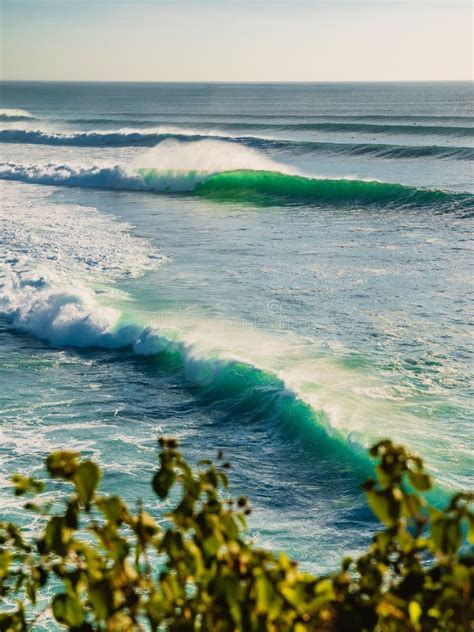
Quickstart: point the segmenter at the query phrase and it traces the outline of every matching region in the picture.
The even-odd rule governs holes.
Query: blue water
[[[18,514],[6,480],[14,470],[39,471],[45,453],[59,446],[75,447],[99,459],[105,470],[104,486],[132,499],[141,495],[160,510],[147,485],[156,462],[156,438],[164,433],[178,437],[192,461],[224,449],[233,466],[231,474],[234,492],[248,494],[254,507],[249,526],[258,543],[276,550],[284,548],[309,571],[334,569],[343,552],[355,553],[368,543],[375,524],[361,493],[361,484],[371,468],[363,448],[385,435],[407,444],[424,457],[439,483],[438,502],[451,490],[468,487],[472,480],[472,332],[469,326],[472,273],[470,234],[474,207],[472,83],[263,85],[2,83],[0,121],[2,209],[0,213],[0,457],[0,508],[6,516]]]

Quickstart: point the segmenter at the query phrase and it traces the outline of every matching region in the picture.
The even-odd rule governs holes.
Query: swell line
[[[187,132],[161,132],[141,130],[105,131],[87,131],[67,133],[20,129],[0,129],[0,142],[9,143],[89,147],[112,146],[136,146],[151,147],[169,140],[192,142],[212,139],[235,143],[248,147],[291,154],[316,154],[378,157],[392,159],[407,159],[425,157],[441,159],[474,160],[474,148],[469,147],[429,145],[425,146],[413,145],[401,145],[366,143],[345,143],[279,140],[269,139],[256,136],[229,136],[225,135]]]
[[[297,132],[306,131],[344,133],[388,134],[401,135],[420,135],[460,137],[474,137],[474,126],[432,125],[420,125],[415,122],[411,124],[391,124],[352,122],[330,122],[296,123],[263,123],[241,122],[228,122],[221,124],[220,129],[224,128],[231,131],[248,130],[255,130],[283,132]],[[215,121],[193,121],[193,127],[217,128]],[[172,124],[167,121],[163,124]]]
[[[181,119],[187,117],[193,120],[200,119],[217,119],[228,120],[233,119],[278,120],[308,120],[328,122],[337,121],[346,121],[403,122],[407,121],[418,122],[429,122],[434,121],[448,123],[474,123],[474,116],[466,115],[393,115],[378,114],[362,115],[353,114],[341,115],[336,115],[332,113],[318,114],[278,112],[261,114],[248,112],[196,112],[156,111],[154,112],[111,112],[106,116],[101,115],[87,118],[61,119],[79,123],[85,123],[97,121],[115,123],[122,120],[128,121],[133,120],[148,119],[167,117],[177,117]]]
[[[360,132],[370,134],[420,135],[462,137],[474,137],[474,126],[460,125],[421,125],[414,121],[410,124],[384,123],[343,122],[339,121],[286,123],[276,122],[272,123],[260,122],[227,122],[218,123],[214,120],[177,122],[175,118],[174,122],[170,120],[159,122],[163,125],[189,124],[196,128],[213,129],[222,133],[224,129],[232,131],[251,130],[286,132],[310,131],[351,133]]]

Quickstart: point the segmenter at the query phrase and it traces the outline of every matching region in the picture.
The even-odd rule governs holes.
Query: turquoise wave
[[[344,179],[318,179],[267,171],[254,171],[243,170],[215,174],[199,183],[194,190],[195,195],[221,201],[248,201],[254,203],[283,203],[306,204],[325,202],[330,203],[335,202],[340,203],[380,204],[416,206],[427,206],[457,208],[474,208],[474,195],[431,189],[425,189],[393,183]],[[141,170],[144,180],[153,181],[153,170]]]
[[[153,168],[143,168],[129,172],[120,165],[106,166],[80,166],[56,164],[38,165],[27,165],[12,163],[0,163],[0,179],[28,182],[36,184],[150,192],[166,194],[188,194],[218,202],[236,202],[262,206],[281,205],[342,206],[351,205],[424,208],[446,212],[460,210],[474,211],[474,195],[470,193],[421,188],[394,183],[348,179],[315,178],[287,174],[276,171],[238,170],[213,173],[196,170],[160,170]]]

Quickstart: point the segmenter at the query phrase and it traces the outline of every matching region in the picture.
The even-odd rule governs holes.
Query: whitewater
[[[105,468],[105,488],[118,485],[126,498],[147,497],[147,482],[156,457],[156,438],[163,433],[177,436],[192,459],[209,456],[222,447],[233,464],[233,485],[253,499],[252,533],[264,546],[286,549],[312,571],[332,569],[342,549],[349,553],[366,546],[374,524],[362,498],[360,484],[372,469],[364,448],[383,436],[404,442],[424,457],[439,483],[433,499],[441,505],[448,491],[468,487],[472,476],[471,406],[472,332],[469,327],[470,253],[469,237],[474,207],[472,170],[474,124],[467,85],[391,85],[374,105],[370,86],[351,87],[350,107],[342,86],[275,86],[256,90],[250,86],[170,86],[150,85],[61,88],[57,85],[5,84],[0,112],[0,230],[0,357],[3,388],[0,397],[0,512],[15,512],[8,490],[8,475],[21,468],[36,473],[46,452],[62,445],[94,455]]]

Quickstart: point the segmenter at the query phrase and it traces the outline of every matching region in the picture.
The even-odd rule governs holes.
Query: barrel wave
[[[257,200],[261,203],[283,202],[296,204],[303,203],[336,203],[343,204],[356,202],[371,205],[389,204],[399,206],[435,206],[447,205],[450,209],[459,208],[473,208],[474,197],[468,194],[454,193],[438,190],[430,190],[383,182],[345,179],[317,179],[271,172],[253,172],[244,170],[213,175],[198,185],[195,190],[196,195],[218,200]]]
[[[52,164],[37,166],[2,163],[0,167],[0,179],[27,182],[38,184],[151,192],[163,194],[186,193],[218,202],[238,201],[256,205],[289,204],[305,204],[322,205],[336,203],[342,205],[358,203],[370,205],[385,205],[407,207],[429,207],[445,210],[472,210],[474,206],[474,195],[467,193],[418,188],[392,183],[351,179],[337,179],[315,178],[264,170],[235,170],[215,173],[197,170],[161,170],[150,168],[127,169],[120,165],[83,167]]]

